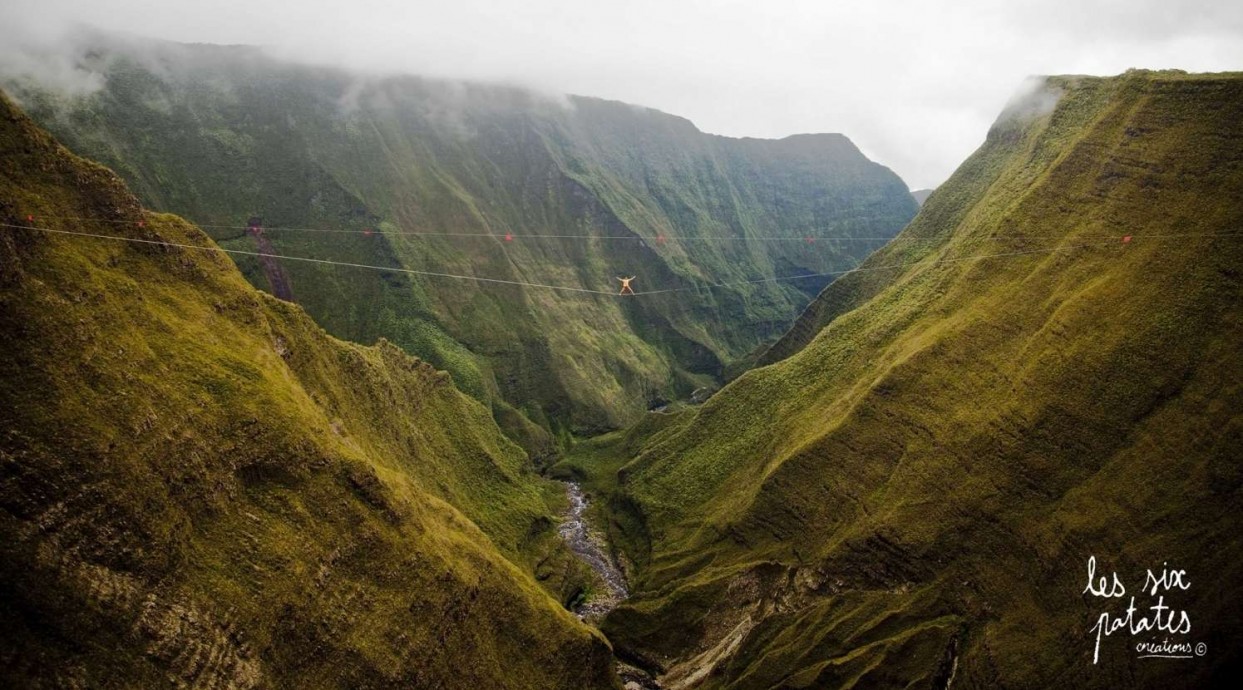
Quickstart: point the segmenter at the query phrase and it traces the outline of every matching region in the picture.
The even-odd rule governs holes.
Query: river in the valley
[[[570,505],[558,532],[573,552],[596,572],[606,585],[607,590],[594,592],[582,603],[575,607],[574,612],[582,619],[589,622],[598,620],[627,598],[629,594],[624,574],[612,557],[602,534],[589,525],[585,515],[589,502],[580,485],[568,480],[566,486]],[[627,690],[661,690],[661,685],[646,672],[636,667],[617,661],[617,675]]]
[[[559,534],[575,554],[592,568],[605,583],[607,590],[595,592],[575,608],[575,613],[582,619],[596,619],[609,612],[629,595],[624,575],[610,554],[601,534],[590,527],[585,516],[588,500],[581,487],[576,482],[565,482],[570,506],[559,529]]]

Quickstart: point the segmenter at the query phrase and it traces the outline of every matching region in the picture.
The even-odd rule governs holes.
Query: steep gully
[[[260,218],[252,217],[248,223],[248,231],[255,239],[261,265],[268,281],[273,295],[283,300],[293,302],[294,298],[290,281],[282,266],[275,257],[277,253],[269,238],[264,234]]]

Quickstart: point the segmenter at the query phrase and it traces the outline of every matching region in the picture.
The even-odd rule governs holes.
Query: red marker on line
[[[33,222],[34,220],[34,216],[32,215],[28,215],[27,217],[27,221],[29,222]]]
[[[369,228],[365,228],[363,232],[364,236],[371,236],[373,235],[373,231]]]
[[[510,233],[506,233],[504,237],[505,241],[509,242],[513,240],[513,235]]]
[[[1122,237],[1122,243],[1127,244],[1125,243],[1130,243],[1132,239],[1132,235],[1127,235]]]
[[[663,245],[665,242],[665,237],[662,235],[658,235],[656,239],[658,244]]]

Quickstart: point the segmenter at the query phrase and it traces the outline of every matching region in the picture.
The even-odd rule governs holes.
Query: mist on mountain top
[[[539,0],[508,8],[477,0],[441,5],[365,0],[345,8],[329,3],[165,2],[155,9],[123,0],[13,0],[0,9],[0,23],[9,28],[0,51],[0,74],[36,71],[80,91],[99,84],[73,66],[75,24],[131,34],[135,41],[158,39],[195,43],[256,45],[281,58],[379,75],[415,74],[448,79],[513,84],[548,93],[593,96],[640,104],[687,117],[704,131],[725,135],[776,138],[803,132],[841,132],[851,137],[869,157],[893,169],[913,188],[936,187],[980,143],[984,132],[1026,74],[1114,74],[1136,67],[1216,71],[1243,65],[1243,6],[1206,0],[1179,3],[1090,1],[1018,2],[999,7],[985,1],[923,3],[892,0],[847,8],[805,0],[770,4],[642,1],[611,5]]]

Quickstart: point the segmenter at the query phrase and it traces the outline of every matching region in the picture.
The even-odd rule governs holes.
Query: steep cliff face
[[[403,78],[369,79],[338,71],[285,65],[249,49],[157,44],[142,46],[100,38],[101,48],[83,56],[83,64],[102,73],[106,86],[94,95],[70,98],[25,83],[19,90],[24,105],[70,148],[117,169],[147,205],[195,219],[226,247],[254,249],[254,238],[235,227],[258,215],[266,226],[311,227],[347,232],[264,231],[279,253],[511,281],[502,285],[283,261],[297,301],[335,336],[368,344],[381,336],[451,372],[459,386],[493,406],[512,434],[534,449],[543,429],[585,433],[622,426],[655,402],[719,381],[724,367],[782,332],[829,277],[773,282],[772,278],[845,269],[897,232],[917,210],[904,184],[892,172],[868,160],[841,135],[798,136],[776,141],[725,138],[701,133],[688,121],[656,111],[588,98],[554,98],[510,88]],[[613,294],[618,275],[637,275],[636,289],[678,291],[619,300]],[[241,259],[238,264],[254,285],[271,289],[258,261]],[[880,237],[877,242],[831,241],[843,237]],[[551,290],[512,283],[552,284],[572,290]]]
[[[459,392],[447,375],[385,343],[368,348],[333,339],[299,308],[254,290],[229,261],[201,231],[175,216],[145,212],[112,172],[71,156],[0,95],[0,247],[0,683],[8,687],[441,687],[611,687],[608,644],[558,605],[534,580],[532,559],[548,556],[555,488],[536,476],[525,454],[502,434],[483,405]],[[91,232],[71,216],[111,220],[111,235],[149,243],[97,239],[53,232]]]
[[[604,630],[625,654],[665,671],[667,687],[1052,687],[1200,687],[1224,683],[1241,665],[1235,634],[1243,593],[1240,442],[1243,431],[1243,131],[1243,76],[1134,72],[1117,78],[1055,77],[1002,114],[982,147],[931,197],[909,228],[855,272],[828,287],[766,359],[774,364],[746,373],[696,410],[662,422],[618,474],[616,527],[638,565],[633,598],[610,616]],[[1097,664],[1094,626],[1103,612],[1125,618],[1127,602],[1084,591],[1092,556],[1099,576],[1116,572],[1149,620],[1158,596],[1143,592],[1146,570],[1186,569],[1191,588],[1162,591],[1165,606],[1190,613],[1191,634],[1117,632],[1101,639]],[[1206,655],[1175,662],[1142,658],[1135,644],[1163,640],[1205,643]]]

